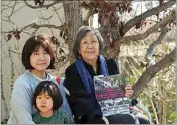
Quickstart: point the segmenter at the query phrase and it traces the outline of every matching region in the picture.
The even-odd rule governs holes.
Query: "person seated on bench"
[[[110,75],[119,74],[119,70],[117,65],[113,59],[108,59],[104,58],[101,54],[103,50],[103,39],[101,35],[98,30],[96,30],[88,26],[83,26],[78,30],[73,48],[73,53],[76,59],[75,63],[71,64],[66,70],[65,73],[65,77],[66,77],[63,84],[69,92],[71,94],[67,98],[71,109],[74,116],[75,123],[78,124],[103,124],[106,122],[102,119],[103,115],[101,109],[97,101],[94,93],[93,78],[94,76],[98,75],[102,75],[106,76]],[[113,115],[106,117],[108,120],[110,124],[135,124],[135,120],[134,119],[131,115],[127,114],[115,114],[117,115]],[[134,94],[133,93],[132,86],[128,85],[125,88],[125,92],[127,97],[129,97]],[[83,73],[78,72],[77,68],[81,68],[82,72]]]

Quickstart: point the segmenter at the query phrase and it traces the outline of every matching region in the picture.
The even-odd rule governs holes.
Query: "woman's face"
[[[81,40],[80,45],[80,50],[79,52],[82,57],[84,60],[84,61],[89,62],[96,61],[98,57],[99,53],[99,42],[97,38],[97,37],[93,32],[89,31],[90,32],[86,33],[86,36]]]
[[[38,50],[33,52],[30,57],[30,61],[31,65],[34,69],[35,70],[39,72],[45,72],[45,71],[48,67],[50,64],[50,57],[49,53],[46,52],[43,47],[40,46]]]

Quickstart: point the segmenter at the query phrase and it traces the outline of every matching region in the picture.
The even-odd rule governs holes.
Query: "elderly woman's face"
[[[95,34],[90,31],[90,32],[87,33],[85,37],[81,40],[80,45],[80,54],[82,57],[86,62],[91,61],[96,61],[98,57],[99,53],[99,42]]]

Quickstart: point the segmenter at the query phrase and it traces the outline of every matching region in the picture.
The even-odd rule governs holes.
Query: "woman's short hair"
[[[99,31],[89,26],[84,26],[80,27],[76,34],[76,36],[73,48],[73,53],[75,58],[81,57],[80,56],[79,52],[81,40],[85,37],[88,32],[92,31],[97,38],[99,42],[99,53],[101,54],[103,52],[104,46],[104,41]]]
[[[55,69],[54,65],[55,61],[54,47],[53,49],[52,45],[54,42],[52,38],[53,37],[51,37],[46,34],[41,34],[37,36],[33,36],[28,39],[25,44],[22,51],[22,62],[26,70],[29,69],[34,69],[31,65],[30,61],[30,57],[33,52],[39,49],[40,46],[44,48],[47,53],[49,53],[49,54],[51,58],[50,63],[47,69]]]
[[[37,109],[38,109],[36,105],[36,100],[37,96],[46,92],[47,92],[50,97],[52,98],[53,102],[53,110],[58,110],[61,106],[63,104],[63,100],[62,95],[60,91],[58,86],[54,83],[51,81],[43,81],[39,83],[36,88],[33,95],[33,101],[32,99],[33,104],[36,108]]]

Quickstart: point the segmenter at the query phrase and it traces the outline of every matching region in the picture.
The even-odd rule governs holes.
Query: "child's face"
[[[52,110],[53,110],[53,99],[49,96],[47,92],[46,92],[44,93],[43,93],[37,96],[36,99],[36,105],[38,109],[39,110],[41,111],[39,112],[45,113],[43,112],[48,112]]]
[[[30,63],[31,65],[34,69],[35,70],[39,72],[45,72],[45,71],[48,67],[50,64],[50,57],[49,53],[46,52],[43,47],[40,46],[38,50],[33,52],[30,57]]]

